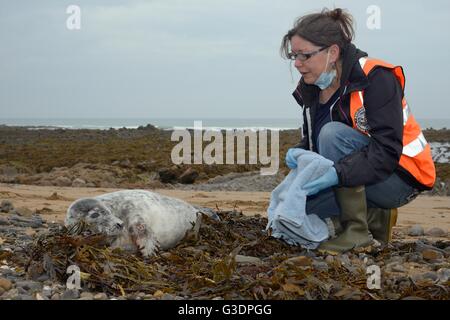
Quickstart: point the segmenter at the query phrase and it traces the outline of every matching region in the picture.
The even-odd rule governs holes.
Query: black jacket
[[[402,105],[403,91],[400,84],[390,70],[379,66],[366,76],[359,63],[359,59],[368,55],[351,44],[343,52],[343,66],[340,90],[340,99],[332,109],[332,121],[339,121],[352,127],[352,121],[350,115],[350,92],[364,90],[364,103],[367,122],[371,139],[367,146],[346,156],[334,165],[339,178],[339,186],[350,187],[375,184],[386,179],[395,172],[406,182],[419,190],[426,190],[431,189],[419,183],[408,171],[399,166],[399,161],[403,147],[402,141],[403,133],[403,114]],[[303,128],[302,141],[294,147],[312,150],[310,143],[311,126],[314,122],[314,117],[319,104],[319,94],[320,90],[317,86],[305,84],[302,77],[293,95],[303,109]]]

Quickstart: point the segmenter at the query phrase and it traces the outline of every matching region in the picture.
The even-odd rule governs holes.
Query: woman
[[[391,238],[391,232],[397,216],[397,208],[410,202],[422,191],[432,189],[435,181],[435,170],[429,145],[426,141],[406,102],[404,95],[405,78],[402,69],[380,60],[368,57],[366,53],[356,48],[352,41],[354,36],[352,16],[338,8],[331,11],[325,8],[322,12],[307,15],[299,18],[283,39],[281,49],[283,55],[292,60],[302,77],[293,95],[303,109],[303,137],[301,143],[293,147],[312,150],[333,161],[335,165],[322,177],[305,185],[308,195],[306,210],[332,222],[338,236],[321,244],[320,249],[336,252],[342,252],[357,247],[363,247],[371,243],[370,234],[380,242],[387,243]],[[288,167],[295,168],[296,164],[290,148],[285,159]]]

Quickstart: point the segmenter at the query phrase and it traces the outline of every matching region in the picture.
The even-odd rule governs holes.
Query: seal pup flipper
[[[138,249],[144,257],[149,257],[155,254],[159,249],[159,244],[153,232],[145,223],[141,216],[134,216],[129,219],[128,224],[128,232],[131,239]]]

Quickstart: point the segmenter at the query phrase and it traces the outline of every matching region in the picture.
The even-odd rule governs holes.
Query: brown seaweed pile
[[[210,299],[220,297],[226,299],[398,299],[406,298],[449,299],[450,280],[436,281],[428,279],[418,280],[404,274],[389,273],[386,262],[398,257],[404,257],[406,262],[409,256],[414,254],[418,246],[414,243],[395,242],[384,248],[372,248],[344,255],[332,256],[288,245],[267,235],[264,231],[268,219],[257,216],[247,216],[235,211],[216,211],[222,221],[216,221],[204,216],[199,219],[193,229],[177,247],[146,259],[119,249],[108,248],[106,239],[103,235],[89,233],[88,226],[80,224],[70,229],[60,228],[41,235],[29,249],[29,260],[26,267],[28,273],[46,273],[56,281],[65,282],[68,276],[66,270],[71,265],[77,265],[81,271],[82,284],[86,289],[102,291],[112,294],[125,296],[138,292],[152,293],[162,292],[190,299]],[[369,264],[381,265],[381,289],[368,289],[366,271]],[[448,241],[433,244],[438,251],[449,246]],[[449,262],[448,254],[442,262],[448,269]]]

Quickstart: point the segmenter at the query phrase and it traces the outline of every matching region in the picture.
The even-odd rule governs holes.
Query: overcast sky
[[[279,47],[282,37],[291,27],[296,17],[319,10],[325,6],[348,8],[356,20],[356,45],[370,55],[404,67],[406,78],[406,95],[413,113],[418,118],[450,118],[450,107],[445,96],[450,85],[450,36],[450,2],[445,0],[435,1],[334,1],[264,0],[132,0],[46,1],[0,0],[0,118],[185,118],[285,118],[300,117],[300,111],[291,94],[299,78],[298,72],[292,67],[293,80],[289,70],[289,63],[279,56]],[[68,30],[66,26],[67,15],[66,10],[69,5],[78,5],[81,9],[81,30]],[[365,25],[369,15],[366,11],[370,5],[377,5],[381,10],[381,30],[371,30]]]

